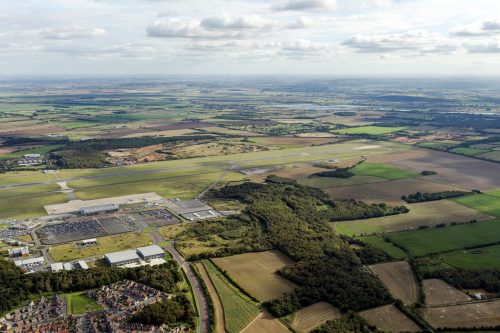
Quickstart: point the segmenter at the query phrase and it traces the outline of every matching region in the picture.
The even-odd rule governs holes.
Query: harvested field
[[[307,137],[285,136],[271,136],[269,137],[264,137],[252,138],[256,143],[268,145],[278,145],[305,146],[320,145],[328,143],[337,141],[336,137]]]
[[[423,289],[425,296],[426,304],[431,306],[438,305],[446,305],[459,303],[461,302],[472,301],[472,298],[460,290],[455,288],[444,281],[439,279],[428,279],[423,281]]]
[[[358,314],[372,325],[385,332],[391,332],[395,333],[404,332],[417,332],[422,329],[412,320],[408,317],[395,306],[391,304],[363,311]]]
[[[251,295],[261,301],[267,301],[278,297],[287,292],[291,292],[296,286],[276,273],[280,268],[293,263],[292,260],[280,252],[274,250],[264,252],[243,254],[222,258],[214,258],[213,262],[223,270],[242,288]]]
[[[387,180],[383,178],[370,176],[352,176],[354,177],[346,178],[324,177],[315,177],[303,179],[299,180],[299,183],[303,185],[324,189],[328,193],[328,188],[343,187],[350,187],[356,185],[374,183],[386,182]]]
[[[327,193],[333,198],[341,198],[350,199],[352,198],[369,202],[381,202],[397,204],[402,204],[401,196],[417,192],[428,193],[446,191],[457,191],[456,187],[449,186],[417,179],[402,179],[400,180],[387,181],[380,183],[376,183],[338,187],[326,190]]]
[[[386,163],[409,170],[420,172],[423,170],[432,170],[437,172],[437,175],[427,176],[426,179],[434,182],[441,183],[470,190],[475,189],[483,190],[494,189],[500,187],[500,164],[454,154],[427,149],[416,148],[410,151],[397,153],[373,155],[368,157],[368,161],[375,163]]]
[[[422,312],[423,318],[435,328],[459,328],[466,327],[470,328],[477,327],[492,327],[500,325],[500,300],[495,301],[471,303],[463,305],[436,307],[424,308]]]
[[[282,324],[278,319],[274,318],[271,314],[266,311],[264,311],[257,316],[248,326],[241,331],[241,333],[288,333],[290,332],[287,327]]]
[[[434,201],[419,203],[409,205],[410,212],[403,214],[360,220],[339,222],[335,222],[331,224],[337,232],[349,235],[362,235],[374,233],[389,232],[411,229],[415,229],[421,226],[433,226],[442,223],[449,224],[453,222],[461,223],[468,222],[472,220],[482,220],[491,219],[489,215],[482,214],[474,210],[447,200]]]
[[[414,304],[418,299],[418,293],[417,282],[410,266],[407,261],[401,261],[397,262],[384,263],[368,266],[368,267],[384,284],[395,298],[400,299],[404,304],[409,305]]]
[[[291,324],[296,330],[300,332],[305,333],[309,332],[325,323],[326,321],[340,318],[342,315],[339,309],[334,307],[330,304],[325,302],[319,302],[312,305],[303,308],[295,312],[291,317]]]
[[[176,130],[154,131],[149,131],[138,133],[130,134],[122,137],[126,138],[140,137],[149,136],[172,137],[177,136],[187,135],[195,133],[198,133],[198,131],[191,129],[178,129],[180,130]]]

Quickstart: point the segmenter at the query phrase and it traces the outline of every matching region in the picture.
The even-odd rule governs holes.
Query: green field
[[[469,250],[456,251],[442,256],[442,261],[447,264],[456,268],[467,269],[479,269],[483,268],[500,269],[500,244],[495,246],[487,247]]]
[[[84,292],[76,292],[74,293],[66,294],[67,306],[67,315],[72,315],[70,314],[77,315],[82,314],[90,311],[101,310],[102,307],[92,300],[87,297]]]
[[[482,213],[496,217],[500,217],[500,197],[495,196],[499,192],[495,191],[493,195],[485,194],[477,194],[460,197],[452,199],[452,201],[465,206],[476,210]]]
[[[221,300],[222,306],[224,310],[224,319],[226,328],[229,333],[238,333],[245,327],[259,314],[260,310],[256,304],[245,296],[223,276],[221,272],[208,260],[204,260],[203,264]]]
[[[51,146],[45,146],[24,150],[15,152],[3,155],[0,155],[0,159],[14,159],[23,157],[26,154],[45,154],[50,151],[55,149],[61,147],[60,145],[53,145]]]
[[[368,176],[355,176],[348,178],[322,177],[313,177],[299,180],[298,183],[308,186],[320,188],[328,188],[335,187],[356,185],[374,183],[379,182],[386,181],[386,179],[378,177]]]
[[[331,131],[332,133],[347,134],[362,134],[377,135],[381,135],[388,134],[406,129],[406,127],[392,127],[372,126],[363,126],[359,127],[355,127],[336,130]]]
[[[0,198],[0,218],[20,218],[35,217],[47,215],[47,213],[44,208],[45,205],[64,203],[68,201],[67,195],[62,193],[42,193],[38,194],[34,194],[15,196],[5,196]]]
[[[367,236],[363,237],[356,238],[367,244],[388,254],[392,259],[402,260],[408,258],[405,252],[391,243],[386,241],[382,238],[377,236]]]
[[[448,226],[444,228],[434,228],[430,229],[404,232],[389,234],[387,237],[397,244],[406,248],[412,256],[419,256],[459,249],[467,247],[478,246],[485,244],[491,244],[496,242],[500,242],[500,220],[490,220],[476,223],[452,226]]]
[[[107,236],[98,238],[98,244],[96,245],[82,248],[76,248],[73,243],[67,243],[50,247],[49,252],[50,255],[54,261],[67,261],[91,257],[101,256],[107,253],[130,249],[136,248],[149,245],[153,243],[151,235],[142,233],[130,232],[117,235]]]
[[[370,176],[383,178],[393,180],[417,177],[418,174],[395,167],[389,165],[372,163],[362,163],[349,170],[351,172],[357,175],[364,176]]]
[[[488,152],[488,150],[481,149],[475,148],[463,147],[459,147],[451,150],[450,151],[454,153],[463,154],[463,155],[472,156]]]

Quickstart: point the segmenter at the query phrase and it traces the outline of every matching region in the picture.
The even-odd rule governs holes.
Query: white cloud
[[[292,23],[287,26],[290,29],[301,29],[310,28],[314,26],[315,25],[315,21],[308,17],[302,16],[298,18]]]
[[[288,2],[282,4],[275,7],[275,10],[282,11],[329,11],[337,9],[337,0],[288,0]]]
[[[456,51],[460,49],[460,43],[448,39],[437,33],[434,33],[423,30],[410,31],[410,32],[386,35],[358,35],[343,41],[343,45],[353,48],[362,53],[373,53],[404,52],[415,52],[423,54],[428,53],[435,53],[448,54]]]
[[[465,44],[465,47],[469,53],[500,53],[500,39],[496,38],[498,39],[487,41],[476,42],[470,43],[470,42]]]
[[[192,19],[190,20],[184,20],[177,18],[173,18],[166,20],[156,21],[152,24],[147,27],[147,32],[150,37],[177,38],[189,38],[206,37],[210,36],[203,31],[200,26],[200,21]]]
[[[451,29],[451,34],[458,36],[486,36],[491,35],[500,34],[500,19],[495,19],[489,20],[482,21],[467,25],[455,27]]]
[[[202,27],[208,30],[264,30],[272,28],[278,24],[278,22],[274,20],[263,18],[257,15],[246,15],[233,17],[233,16],[226,14],[218,16],[206,17],[201,22]]]
[[[50,39],[67,40],[78,39],[95,38],[104,36],[106,34],[106,30],[101,28],[88,28],[77,26],[67,26],[65,27],[55,28],[44,30],[40,34],[43,38]]]

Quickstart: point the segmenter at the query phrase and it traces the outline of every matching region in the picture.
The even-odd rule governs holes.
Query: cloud
[[[186,20],[178,18],[171,18],[163,20],[159,20],[148,26],[147,31],[149,37],[175,38],[245,38],[263,32],[268,31],[277,26],[279,22],[264,18],[257,15],[247,15],[234,17],[227,14],[219,16],[207,17],[201,20],[193,19]]]
[[[233,17],[227,14],[223,14],[223,15],[204,18],[201,22],[201,26],[208,30],[264,30],[269,29],[277,25],[277,21],[264,18],[257,15],[248,15]]]
[[[281,11],[329,11],[337,9],[337,0],[287,0],[289,1],[281,5],[276,6],[274,10]]]
[[[50,39],[65,40],[80,39],[95,38],[103,36],[106,34],[106,30],[101,28],[88,28],[77,26],[66,26],[68,27],[63,27],[44,30],[40,34],[43,38]]]
[[[456,36],[462,36],[460,37],[469,36],[486,36],[491,35],[500,34],[500,19],[495,19],[493,20],[487,20],[478,22],[464,26],[455,27],[451,29],[451,33]]]
[[[303,16],[302,16],[298,18],[292,23],[287,26],[290,29],[303,29],[313,27],[315,24],[315,22],[311,19],[307,17]]]
[[[497,39],[489,41],[485,41],[465,44],[465,46],[466,50],[470,53],[500,53],[500,39],[497,38]]]
[[[376,53],[401,52],[416,52],[421,54],[432,53],[448,54],[456,51],[460,48],[460,44],[445,38],[440,35],[441,34],[428,32],[424,30],[417,30],[404,33],[385,35],[358,35],[344,41],[342,44],[355,49],[360,53]]]

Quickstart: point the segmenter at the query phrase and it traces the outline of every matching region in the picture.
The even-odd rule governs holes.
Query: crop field
[[[342,315],[339,309],[334,307],[330,304],[325,302],[319,302],[312,305],[302,308],[294,313],[290,317],[290,323],[298,332],[305,333],[309,332],[325,323],[326,321],[340,318]]]
[[[470,190],[477,189],[484,191],[500,188],[500,164],[476,159],[470,157],[427,149],[414,148],[413,150],[391,154],[386,154],[372,155],[367,157],[369,162],[374,163],[385,163],[410,171],[419,173],[424,170],[431,170],[437,172],[437,175],[428,176],[424,179],[431,181]]]
[[[403,214],[361,220],[337,222],[331,223],[335,230],[341,234],[354,235],[365,235],[374,233],[391,232],[399,231],[409,229],[415,229],[421,226],[432,226],[443,223],[448,224],[453,222],[460,223],[468,222],[472,220],[476,220],[480,221],[490,219],[491,217],[464,206],[455,203],[447,200],[434,201],[412,204],[409,206],[410,212]]]
[[[408,171],[404,169],[384,164],[374,163],[365,163],[360,164],[349,170],[353,173],[357,175],[370,176],[378,177],[393,180],[417,177],[419,175],[417,173]]]
[[[490,302],[480,302],[460,305],[424,308],[422,312],[424,319],[436,328],[457,328],[490,327],[494,327],[500,325],[500,301],[494,301]]]
[[[400,204],[404,203],[401,196],[417,192],[428,193],[446,191],[451,191],[458,190],[454,187],[430,182],[418,179],[401,179],[392,181],[378,182],[349,186],[343,186],[325,190],[332,198],[343,198],[350,199],[352,198],[369,202],[383,202],[395,204]]]
[[[244,329],[240,333],[290,333],[289,329],[284,325],[277,319],[272,316],[271,314],[266,311],[263,311]]]
[[[478,157],[490,159],[496,161],[500,161],[500,152],[499,150],[496,150],[488,152],[478,155],[475,155]]]
[[[368,266],[368,267],[384,284],[394,297],[401,300],[404,304],[409,305],[414,304],[418,299],[418,293],[417,282],[413,272],[407,261],[400,261],[396,262],[385,263]]]
[[[90,247],[82,247],[78,248],[72,243],[63,244],[50,247],[49,252],[54,261],[67,261],[91,257],[100,256],[110,252],[114,252],[149,245],[153,243],[153,238],[148,234],[131,232],[122,234],[102,237],[98,238],[98,244]]]
[[[405,247],[412,256],[420,256],[469,247],[495,243],[500,241],[500,220],[489,220],[476,223],[467,224],[422,230],[410,231],[390,234],[386,236],[397,244]]]
[[[485,247],[474,249],[457,251],[445,254],[441,256],[443,262],[451,266],[456,268],[469,269],[481,269],[483,268],[500,269],[500,245],[494,245],[496,246]]]
[[[332,133],[349,134],[362,134],[377,135],[381,135],[388,134],[406,129],[406,127],[392,127],[372,126],[363,126],[359,127],[355,127],[336,130],[332,131]]]
[[[224,271],[240,286],[251,295],[261,301],[267,301],[279,297],[284,293],[293,291],[295,285],[282,277],[276,272],[281,268],[294,262],[279,251],[265,251],[267,252],[250,253],[221,258],[214,258],[213,261],[218,267]]]
[[[472,301],[472,298],[460,290],[455,288],[444,281],[439,279],[428,279],[423,281],[423,291],[425,295],[425,301],[427,305],[435,306],[436,305],[446,305],[459,303],[461,302]]]
[[[235,286],[231,284],[215,266],[209,260],[204,260],[203,264],[221,300],[224,312],[225,327],[229,333],[238,333],[257,317],[260,311],[256,304],[242,294]]]
[[[74,293],[66,294],[67,308],[67,315],[77,315],[92,311],[101,310],[102,307],[92,300],[87,297],[84,292],[76,292]]]
[[[473,156],[484,153],[488,152],[488,150],[476,148],[464,147],[458,147],[451,150],[450,149],[451,152],[465,155],[469,156]]]
[[[408,317],[395,306],[391,304],[360,312],[359,315],[363,318],[370,324],[385,332],[391,332],[395,333],[404,332],[416,332],[421,331],[421,328],[412,320]]]
[[[484,194],[474,195],[470,195],[451,199],[455,202],[465,206],[476,210],[485,214],[497,217],[500,217],[500,198],[492,195]]]
[[[227,330],[225,328],[224,315],[224,311],[221,300],[213,283],[209,276],[207,271],[202,263],[199,262],[194,264],[207,289],[211,300],[213,305],[214,315],[214,323],[215,333],[223,333]]]
[[[359,237],[358,239],[364,242],[373,247],[383,251],[389,255],[392,259],[401,260],[407,258],[406,253],[402,250],[389,242],[386,242],[382,237],[374,236],[367,236],[363,237]]]

